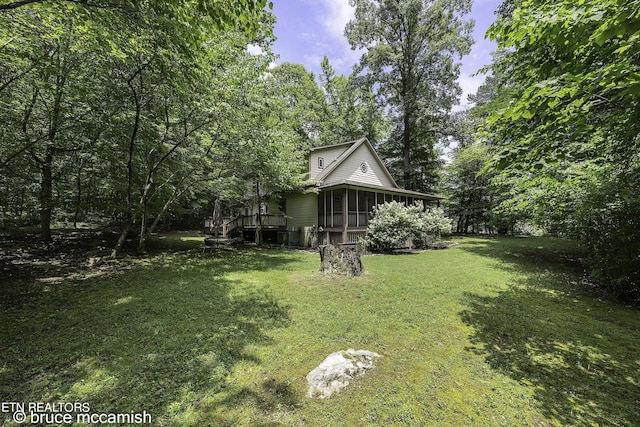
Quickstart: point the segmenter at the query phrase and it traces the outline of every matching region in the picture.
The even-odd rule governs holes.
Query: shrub
[[[395,249],[406,246],[409,239],[413,238],[416,234],[416,230],[420,229],[421,225],[419,219],[420,206],[416,205],[406,207],[404,204],[393,201],[374,207],[373,212],[373,217],[369,222],[367,244],[374,251],[384,252],[388,253]]]
[[[445,216],[443,209],[439,208],[433,208],[419,214],[421,226],[419,234],[414,240],[414,245],[417,247],[428,247],[441,239],[442,235],[451,233],[452,227],[451,220]]]
[[[432,244],[444,234],[451,232],[451,221],[445,217],[441,208],[423,211],[423,204],[418,202],[410,207],[394,201],[374,207],[373,216],[369,223],[366,243],[369,248],[374,251],[389,253],[395,249],[405,247],[412,241],[415,247],[426,247]]]

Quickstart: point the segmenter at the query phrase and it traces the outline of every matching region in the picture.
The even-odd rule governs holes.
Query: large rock
[[[375,367],[373,361],[382,355],[366,350],[361,350],[347,349],[349,350],[335,352],[326,357],[324,361],[313,370],[306,376],[309,386],[308,397],[315,397],[323,399],[329,397],[334,393],[343,389],[357,376]]]

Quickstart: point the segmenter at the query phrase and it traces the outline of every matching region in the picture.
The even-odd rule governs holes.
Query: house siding
[[[337,147],[331,147],[324,149],[313,151],[310,155],[310,179],[314,179],[322,172],[330,166],[339,156],[350,148],[349,144]],[[324,166],[321,170],[318,166],[318,158],[322,157],[324,161]]]
[[[368,148],[365,144],[361,144],[350,156],[325,178],[324,183],[338,182],[346,180],[379,186],[394,187],[394,183],[388,178],[375,156]],[[367,164],[367,171],[362,173],[361,166],[363,162]]]
[[[279,205],[278,200],[272,197],[262,200],[266,205],[267,210],[266,214],[271,215],[279,215]],[[259,204],[255,201],[251,201],[250,205],[246,206],[249,210],[248,215],[256,215],[259,211]],[[243,214],[246,214],[243,209]]]
[[[317,224],[318,210],[317,201],[319,197],[315,194],[291,194],[286,197],[287,218],[287,225],[290,230],[295,230],[296,228],[312,226]]]

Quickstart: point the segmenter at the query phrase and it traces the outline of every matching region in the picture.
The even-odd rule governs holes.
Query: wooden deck
[[[249,230],[255,230],[260,223],[262,230],[287,230],[287,217],[280,215],[260,215],[260,217],[257,215],[246,216],[242,215],[227,221],[223,224],[223,236],[230,236],[234,234]]]

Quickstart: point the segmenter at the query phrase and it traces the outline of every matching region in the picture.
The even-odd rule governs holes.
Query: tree
[[[319,121],[322,131],[319,138],[321,145],[333,144],[344,141],[354,140],[365,136],[375,145],[388,134],[388,125],[383,116],[383,110],[376,100],[370,82],[360,79],[354,74],[347,76],[336,74],[326,55],[321,62],[322,71],[320,78],[320,83],[324,96],[323,108],[319,112]]]
[[[90,28],[79,26],[79,16],[72,7],[63,15],[54,4],[51,10],[36,9],[0,15],[3,24],[0,33],[4,48],[0,50],[3,66],[3,78],[0,93],[3,121],[0,145],[0,166],[15,177],[29,175],[28,180],[32,180],[34,174],[39,176],[38,206],[43,239],[49,239],[51,235],[50,229],[54,205],[53,190],[68,169],[67,161],[75,153],[88,149],[100,134],[94,125],[102,116],[100,109],[92,107],[103,102],[102,92],[92,89],[100,85],[101,74],[90,71],[91,66],[99,68],[103,63],[102,50]],[[17,163],[25,166],[28,170],[15,170]]]
[[[423,158],[424,167],[431,168],[437,161],[437,155],[434,149],[436,142],[447,134],[446,129],[448,113],[462,91],[456,82],[460,65],[455,59],[469,52],[472,41],[470,32],[474,23],[461,19],[470,9],[471,2],[467,0],[358,0],[356,4],[355,19],[348,23],[345,32],[352,49],[366,49],[355,71],[376,85],[378,96],[386,106],[393,119],[395,130],[390,139],[388,153],[402,159],[402,182],[406,188],[415,189],[419,187],[414,171],[416,154]]]
[[[302,64],[283,63],[269,71],[271,89],[270,93],[280,99],[279,104],[282,124],[293,130],[296,135],[298,150],[304,151],[318,144],[318,138],[322,132],[320,124],[319,113],[323,108],[324,102],[323,94],[315,80],[314,74],[305,69]]]
[[[491,231],[493,227],[492,211],[493,207],[493,195],[489,187],[489,181],[491,177],[488,173],[481,174],[490,158],[488,148],[483,143],[475,143],[459,149],[454,152],[452,161],[446,166],[443,187],[448,197],[446,204],[447,210],[450,217],[456,219],[456,233],[475,233]]]
[[[170,21],[189,22],[189,28],[193,31],[194,15],[205,15],[212,19],[215,27],[220,30],[234,30],[240,27],[248,34],[252,35],[261,29],[260,20],[267,5],[267,0],[239,0],[209,1],[203,0],[190,4],[189,0],[148,0],[144,2],[133,0],[60,0],[64,8],[68,9],[72,6],[77,5],[81,6],[81,10],[95,19],[96,13],[102,10],[122,17],[133,17],[137,15],[143,15],[146,11],[150,10],[157,14],[165,16]],[[45,0],[17,0],[0,4],[0,12],[18,9],[33,9],[49,3]],[[108,23],[110,15],[102,15],[98,13],[102,24]],[[195,33],[192,31],[179,32],[181,37]],[[274,3],[268,2],[268,6],[271,10]],[[195,13],[184,13],[188,10]]]
[[[48,239],[56,206],[72,205],[75,224],[84,212],[95,210],[102,220],[114,216],[123,223],[121,238],[115,250],[115,255],[135,222],[139,227],[139,249],[144,249],[144,238],[171,205],[194,195],[194,191],[211,173],[220,174],[219,168],[211,167],[211,156],[220,141],[215,135],[233,112],[224,101],[234,92],[238,78],[254,78],[238,72],[238,56],[248,56],[244,49],[250,38],[257,44],[269,39],[273,19],[264,9],[266,0],[230,0],[223,2],[116,1],[112,2],[14,2],[2,6],[0,37],[0,155],[1,185],[11,190],[3,200],[11,206],[2,216],[26,218],[25,209],[39,209],[43,237]],[[25,191],[35,189],[34,180],[40,181],[37,193]]]
[[[637,298],[640,278],[640,236],[637,219],[640,215],[640,204],[634,195],[640,187],[640,123],[637,119],[640,105],[640,15],[635,1],[595,0],[590,2],[525,0],[515,7],[502,8],[507,12],[493,24],[488,33],[503,48],[512,50],[496,60],[492,68],[507,78],[504,83],[512,93],[510,104],[494,113],[486,122],[494,156],[493,167],[512,177],[519,200],[513,207],[528,210],[537,220],[553,230],[582,240],[588,249],[592,276],[616,295]]]

